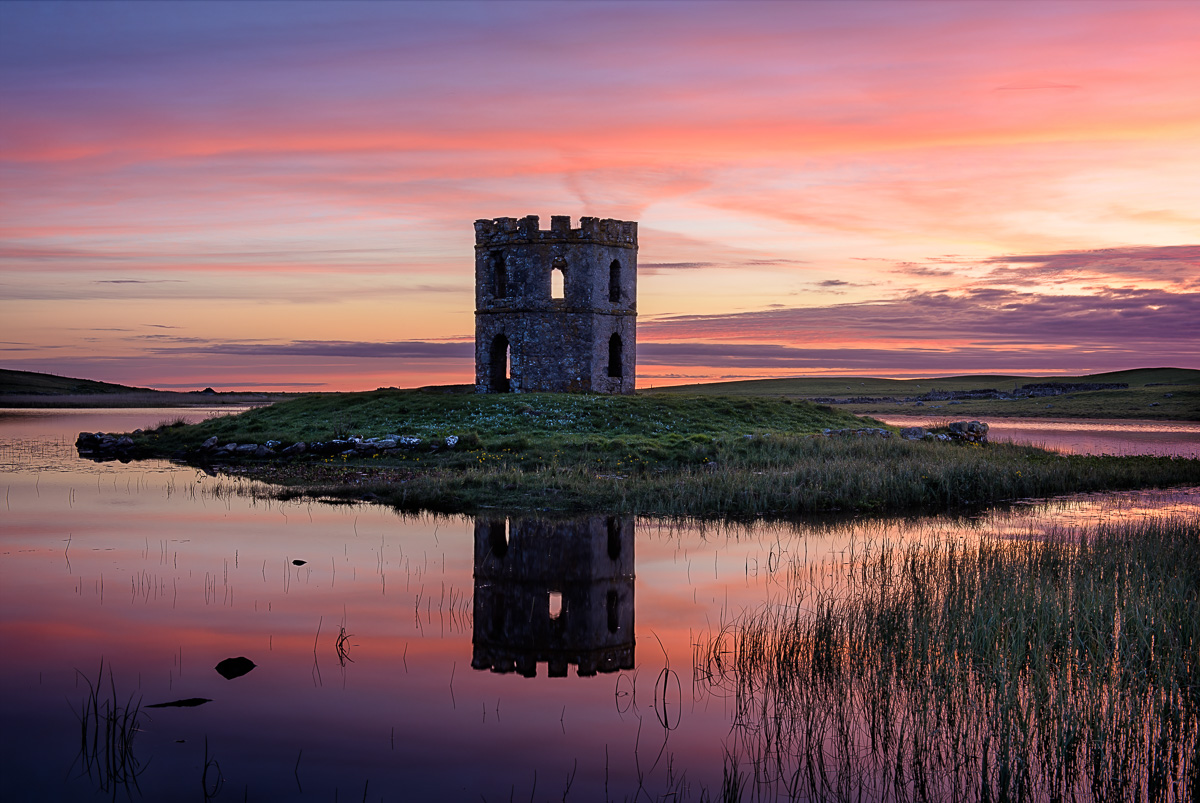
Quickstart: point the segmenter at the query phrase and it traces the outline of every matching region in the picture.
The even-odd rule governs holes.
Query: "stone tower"
[[[540,230],[538,216],[476,220],[476,392],[589,392],[630,394],[635,390],[637,222],[582,217],[579,229],[571,229],[569,216],[552,216],[550,231]]]

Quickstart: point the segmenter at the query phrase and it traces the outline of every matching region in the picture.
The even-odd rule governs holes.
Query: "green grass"
[[[1005,443],[982,447],[942,442],[906,442],[894,437],[821,436],[823,429],[852,429],[875,424],[828,407],[784,399],[704,396],[490,395],[378,391],[309,397],[191,425],[169,423],[136,437],[144,457],[191,450],[191,459],[204,461],[196,446],[212,436],[220,443],[311,442],[336,438],[399,435],[421,438],[421,445],[408,451],[295,461],[246,461],[234,470],[282,485],[281,496],[329,496],[380,501],[403,509],[469,512],[487,508],[617,512],[675,516],[787,516],[815,512],[887,512],[944,510],[1061,493],[1200,483],[1200,461],[1164,458],[1064,456]],[[455,449],[441,448],[449,434],[461,438]]]
[[[528,449],[535,443],[556,448],[583,445],[609,449],[616,440],[646,447],[652,441],[667,444],[697,436],[734,436],[765,432],[807,434],[828,429],[880,425],[825,406],[774,399],[667,396],[663,395],[615,396],[584,394],[450,394],[413,391],[381,390],[359,393],[313,395],[228,417],[214,418],[189,428],[164,428],[146,441],[160,448],[180,448],[216,436],[221,442],[318,441],[349,437],[380,437],[393,434],[439,441],[450,435],[474,434],[491,449]]]
[[[894,415],[928,414],[937,403],[941,414],[958,418],[1030,417],[1169,420],[1200,421],[1200,371],[1174,368],[1155,368],[1076,376],[1052,376],[980,375],[900,380],[863,377],[822,377],[742,381],[661,388],[662,393],[715,394],[730,396],[770,396],[796,399],[874,397],[918,397],[934,390],[961,391],[990,388],[1005,391],[1036,382],[1085,383],[1127,383],[1130,388],[1117,390],[1082,391],[1060,396],[1004,400],[966,400],[950,406],[944,402],[909,403],[882,402],[838,404],[838,408],[857,414]]]
[[[1021,541],[985,537],[978,545],[955,541],[859,544],[832,565],[793,564],[783,603],[747,611],[697,641],[694,676],[697,690],[718,697],[737,714],[737,765],[762,783],[754,792],[763,799],[849,800],[854,799],[1072,800],[1196,800],[1200,777],[1200,524],[1194,519],[1145,520]]]

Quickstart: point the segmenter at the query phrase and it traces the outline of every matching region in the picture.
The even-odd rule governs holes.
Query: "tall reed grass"
[[[1101,800],[1190,801],[1200,799],[1200,521],[1175,518],[1060,532],[1051,538],[1014,541],[987,536],[975,544],[941,537],[925,542],[873,544],[852,554],[834,574],[822,576],[812,565],[793,564],[787,601],[750,611],[699,641],[695,654],[696,693],[727,697],[735,713],[730,755],[749,777],[741,799],[860,800]]]
[[[111,794],[115,800],[119,789],[131,797],[138,787],[138,778],[145,768],[135,756],[133,748],[135,739],[140,730],[142,712],[140,696],[136,701],[132,694],[124,700],[118,695],[111,670],[106,690],[104,680],[105,667],[102,661],[95,683],[81,673],[79,675],[87,685],[87,692],[78,709],[77,716],[80,728],[80,748],[77,760],[83,770],[97,785],[100,791]]]
[[[1147,457],[1066,456],[1009,444],[994,444],[985,448],[947,443],[912,442],[877,438],[835,438],[774,435],[768,437],[711,439],[678,445],[678,451],[661,454],[651,448],[628,447],[618,450],[580,443],[548,453],[540,451],[433,455],[401,466],[351,462],[340,474],[323,464],[274,465],[251,473],[268,480],[296,486],[300,495],[366,496],[402,509],[462,512],[485,507],[615,512],[671,516],[781,516],[834,511],[884,513],[943,510],[1076,492],[1200,484],[1200,460]]]

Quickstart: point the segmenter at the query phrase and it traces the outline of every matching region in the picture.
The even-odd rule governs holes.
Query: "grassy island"
[[[1200,483],[1200,461],[1170,458],[1065,456],[1029,447],[902,440],[894,429],[828,406],[793,399],[662,394],[626,396],[532,394],[494,395],[424,391],[378,390],[373,392],[313,395],[195,424],[171,421],[132,436],[131,457],[170,457],[279,484],[278,496],[376,500],[402,509],[470,512],[485,508],[571,512],[596,511],[675,516],[786,516],[816,512],[888,512],[941,510],[1060,493]]]

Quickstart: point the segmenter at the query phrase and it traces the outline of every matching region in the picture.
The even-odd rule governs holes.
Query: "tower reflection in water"
[[[550,677],[565,677],[572,663],[582,677],[634,667],[634,523],[632,517],[594,516],[565,522],[526,518],[477,518],[474,535],[474,619],[472,668],[502,673],[517,672],[526,677],[536,677],[538,663],[546,662]]]

